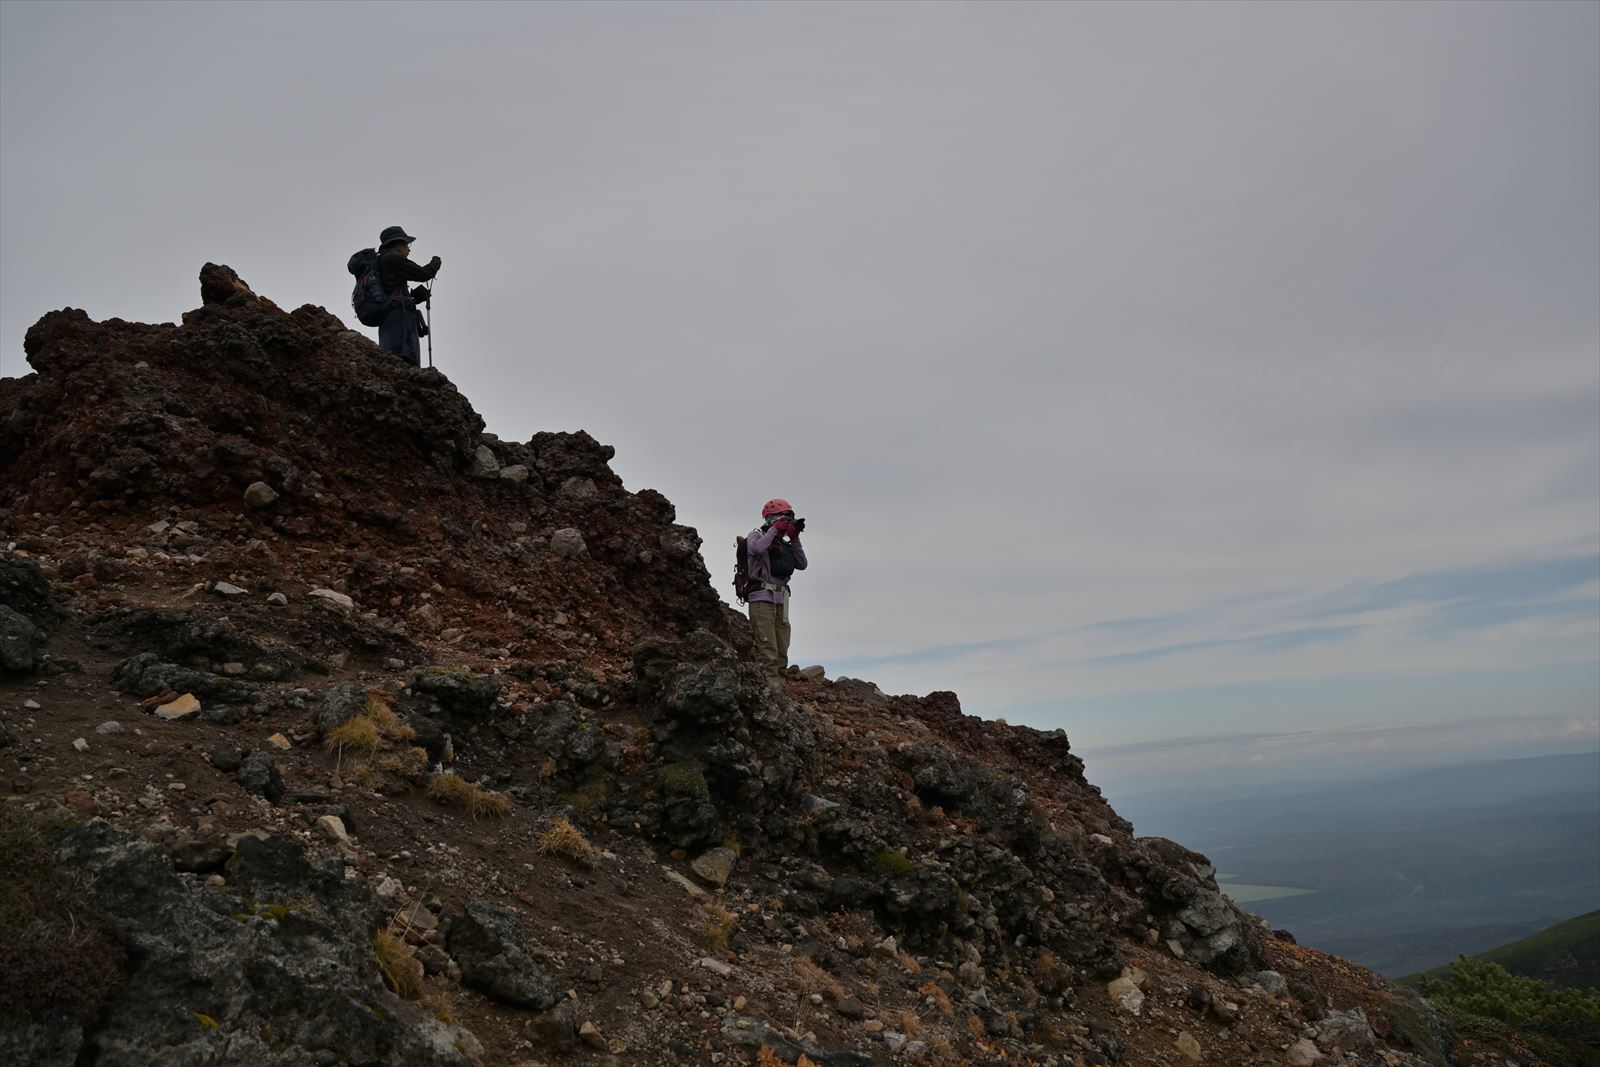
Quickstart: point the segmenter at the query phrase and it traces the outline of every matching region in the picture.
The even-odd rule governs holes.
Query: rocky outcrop
[[[749,623],[720,603],[700,554],[701,538],[657,491],[628,492],[610,465],[614,450],[581,431],[501,441],[441,373],[404,367],[319,307],[283,311],[221,265],[205,265],[201,305],[176,326],[94,321],[72,308],[45,315],[25,339],[34,375],[0,382],[0,528],[23,554],[0,556],[0,684],[0,779],[7,811],[74,821],[51,856],[87,894],[57,915],[104,966],[60,968],[43,1002],[0,1002],[0,1061],[54,1064],[441,1064],[498,1063],[811,1061],[820,1064],[1213,1062],[1276,1066],[1294,1051],[1356,1063],[1440,1067],[1449,1037],[1438,1017],[1265,930],[1223,897],[1207,859],[1165,839],[1137,838],[1090,782],[1066,735],[969,717],[953,692],[891,697],[870,682],[803,669],[774,691],[755,664]],[[424,990],[453,1002],[479,1037],[417,1002]]]
[[[1,1028],[0,1047],[9,1062],[54,1067],[88,1062],[107,1067],[141,1067],[153,1062],[178,1065],[259,1064],[265,1067],[344,1062],[445,1067],[476,1062],[478,1044],[471,1034],[438,1020],[384,988],[371,945],[380,914],[373,901],[335,869],[314,870],[299,846],[279,838],[241,840],[224,886],[205,885],[174,871],[172,857],[148,842],[95,820],[64,832],[56,845],[59,863],[83,877],[92,903],[126,951],[126,977],[91,1020],[39,1019],[25,1029]]]

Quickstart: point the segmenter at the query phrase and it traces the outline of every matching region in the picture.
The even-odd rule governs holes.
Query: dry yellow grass
[[[432,775],[427,787],[427,795],[446,805],[463,809],[474,817],[503,817],[510,812],[510,800],[502,794],[491,791],[464,780],[454,773],[446,771]]]
[[[809,992],[817,992],[836,1003],[847,998],[847,991],[835,977],[808,958],[800,957],[794,960],[794,973],[802,988]]]
[[[908,1010],[903,1010],[898,1013],[898,1027],[901,1032],[908,1035],[912,1035],[916,1033],[921,1023],[920,1018],[914,1013]]]
[[[381,746],[382,738],[379,728],[372,720],[364,716],[355,716],[327,733],[324,738],[324,747],[328,750],[374,752]]]
[[[738,920],[737,915],[716,902],[711,902],[702,906],[703,921],[699,931],[700,940],[703,946],[714,952],[720,952],[726,949],[731,934]]]
[[[396,741],[407,741],[414,740],[416,736],[415,730],[403,722],[389,705],[369,695],[363,707],[363,713],[377,728],[383,737]]]
[[[932,1006],[937,1009],[940,1015],[947,1018],[953,1014],[953,1003],[950,997],[938,983],[929,980],[917,987],[918,994],[932,1001]]]
[[[373,941],[374,952],[380,972],[387,985],[399,996],[408,1000],[417,1000],[423,989],[423,968],[404,941],[387,928],[374,934]]]
[[[600,850],[587,840],[583,833],[567,819],[559,818],[552,821],[548,828],[536,835],[535,842],[540,853],[570,860],[587,867],[592,866],[599,860]]]

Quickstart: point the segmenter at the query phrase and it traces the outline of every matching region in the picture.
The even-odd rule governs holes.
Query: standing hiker
[[[414,237],[407,235],[403,227],[391,226],[383,230],[380,237],[377,271],[381,286],[391,299],[390,307],[379,327],[379,347],[394,354],[413,367],[421,367],[420,337],[427,331],[416,304],[429,300],[430,291],[421,285],[407,293],[407,281],[430,282],[440,270],[441,260],[435,255],[426,266],[418,266],[409,259]]]
[[[796,518],[792,506],[785,499],[775,498],[766,503],[762,510],[763,523],[746,537],[749,615],[755,632],[757,650],[769,682],[774,688],[781,688],[787,667],[787,655],[790,642],[789,599],[789,580],[794,571],[807,569],[807,556],[799,541],[806,520]]]

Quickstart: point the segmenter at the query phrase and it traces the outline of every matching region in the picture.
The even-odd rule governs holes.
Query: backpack
[[[347,266],[350,273],[357,279],[352,293],[352,306],[359,321],[366,326],[381,326],[390,310],[394,299],[382,286],[377,269],[379,254],[376,249],[370,248],[358,251],[350,257]]]
[[[742,604],[746,603],[751,592],[755,590],[757,583],[752,581],[748,568],[748,547],[746,538],[740,536],[736,541],[734,587],[737,600]],[[786,545],[774,539],[770,552],[770,563],[773,574],[780,582],[786,582],[795,570],[794,557]]]
[[[734,586],[736,597],[740,604],[746,603],[752,585],[748,569],[748,547],[745,537],[737,537],[736,544]]]

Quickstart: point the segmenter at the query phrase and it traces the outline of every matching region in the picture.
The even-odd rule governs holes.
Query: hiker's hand
[[[439,256],[435,255],[430,261],[428,265],[430,269],[436,271],[442,266],[442,261]]]
[[[427,287],[419,286],[413,289],[411,293],[414,302],[419,303],[425,303],[431,298],[431,292]]]

